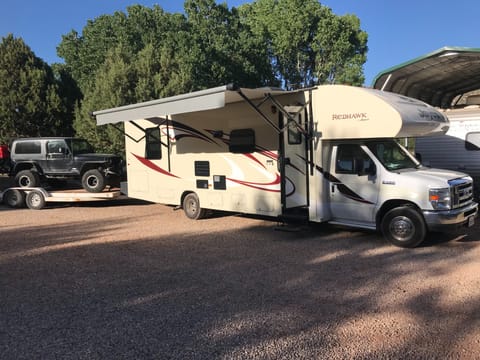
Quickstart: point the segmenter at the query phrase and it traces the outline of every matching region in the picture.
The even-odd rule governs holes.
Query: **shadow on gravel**
[[[471,297],[448,306],[441,303],[445,289],[434,280],[459,265],[479,260],[468,257],[475,247],[433,236],[426,247],[408,250],[391,247],[377,234],[366,231],[351,231],[334,226],[316,225],[294,231],[277,231],[275,223],[253,219],[250,227],[238,226],[226,231],[204,230],[193,222],[174,235],[162,232],[162,217],[153,213],[151,224],[158,227],[158,236],[94,243],[100,233],[113,234],[124,226],[135,226],[135,212],[130,216],[106,223],[100,219],[43,227],[24,228],[21,233],[7,229],[0,232],[0,272],[1,334],[0,352],[5,358],[148,359],[205,359],[382,358],[446,358],[457,342],[477,330],[480,324],[480,299]],[[209,226],[221,222],[232,223],[234,218],[222,216],[201,222]],[[407,286],[415,280],[415,287]]]

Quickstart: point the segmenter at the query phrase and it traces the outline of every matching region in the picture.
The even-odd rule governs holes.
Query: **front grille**
[[[450,180],[449,184],[451,188],[452,204],[452,208],[459,208],[465,206],[473,201],[473,181],[463,178],[459,179]]]

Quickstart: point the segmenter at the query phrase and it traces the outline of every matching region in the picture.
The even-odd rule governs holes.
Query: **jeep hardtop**
[[[85,139],[70,137],[46,137],[44,138],[21,138],[13,140],[10,149],[10,175],[15,177],[15,182],[21,187],[38,187],[43,179],[53,185],[60,180],[79,179],[84,189],[95,193],[103,191],[106,186],[117,185],[123,173],[123,162],[121,157],[116,155],[95,153],[92,146]]]

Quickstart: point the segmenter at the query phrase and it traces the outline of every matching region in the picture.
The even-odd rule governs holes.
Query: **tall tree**
[[[60,80],[56,79],[52,70],[45,62],[36,56],[21,38],[14,38],[11,33],[7,37],[3,38],[0,44],[0,142],[8,142],[12,137],[31,136],[48,136],[69,134],[71,128],[69,124],[67,104],[66,100],[59,96]]]
[[[317,84],[341,82],[347,81],[352,84],[359,85],[363,84],[363,65],[366,60],[366,48],[367,34],[361,30],[358,18],[353,15],[347,15],[343,17],[334,15],[328,7],[322,5],[316,0],[258,0],[250,4],[246,4],[240,7],[243,21],[249,25],[256,35],[265,39],[264,44],[269,50],[270,61],[274,69],[277,80],[287,88],[298,88]]]

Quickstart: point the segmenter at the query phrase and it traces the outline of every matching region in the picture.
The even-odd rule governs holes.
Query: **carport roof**
[[[431,53],[424,55],[380,72],[375,78],[372,85],[375,89],[379,89],[404,95],[421,100],[437,107],[448,108],[455,97],[480,88],[480,48],[450,47],[444,47]]]

